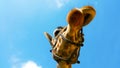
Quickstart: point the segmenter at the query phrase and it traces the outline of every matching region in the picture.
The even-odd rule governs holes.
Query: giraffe
[[[49,33],[45,32],[44,33],[50,44],[51,44],[52,50],[50,50],[52,53],[54,59],[57,63],[57,68],[72,68],[72,64],[79,63],[81,63],[78,60],[79,55],[81,47],[83,46],[84,39],[84,35],[82,31],[82,28],[90,23],[94,17],[95,17],[96,13],[95,9],[91,6],[83,6],[83,7],[79,9],[80,8],[75,8],[70,11],[67,15],[66,19],[68,23],[68,25],[64,27],[58,27],[54,32],[54,37],[52,37]]]

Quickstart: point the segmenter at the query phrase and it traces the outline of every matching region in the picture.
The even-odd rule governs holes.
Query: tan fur
[[[67,18],[66,18],[68,23],[67,27],[62,30],[61,30],[60,34],[61,34],[66,38],[70,40],[75,43],[81,43],[82,45],[83,41],[82,40],[83,36],[80,32],[81,28],[86,25],[90,23],[90,22],[94,17],[96,13],[93,7],[89,6],[85,6],[79,9],[77,8],[75,8],[68,13]],[[47,33],[45,33],[45,34],[53,48],[52,53],[53,53],[53,57],[58,64],[57,68],[72,68],[72,64],[76,63],[78,58],[78,54],[80,50],[81,46],[77,46],[74,44],[69,43],[65,41],[62,37],[63,36],[59,36],[59,33],[57,37],[56,35],[57,40],[53,38]],[[64,59],[69,59],[69,61],[67,61]],[[55,42],[56,44],[54,47]]]

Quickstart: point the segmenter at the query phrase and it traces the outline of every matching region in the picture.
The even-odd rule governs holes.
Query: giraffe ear
[[[53,45],[52,40],[52,36],[46,32],[44,32],[44,34],[48,40],[51,45]]]

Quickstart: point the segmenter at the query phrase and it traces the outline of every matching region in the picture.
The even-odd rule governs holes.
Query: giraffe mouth
[[[76,30],[82,29],[80,28],[82,27],[84,20],[84,16],[82,12],[83,11],[78,10],[80,9],[75,8],[73,9],[68,13],[67,18],[68,25],[70,29],[74,29],[71,31]]]
[[[79,9],[80,8],[75,8],[70,11],[67,16],[67,21],[70,26],[73,27],[79,27],[80,30],[80,26],[81,27],[85,26],[90,23],[95,16],[96,12],[94,8],[90,6],[85,6],[83,7]],[[77,28],[77,29],[78,29],[79,28]]]
[[[91,6],[85,6],[79,9],[83,12],[84,17],[84,21],[83,26],[85,26],[89,24],[94,18],[96,14],[96,13],[95,9]]]

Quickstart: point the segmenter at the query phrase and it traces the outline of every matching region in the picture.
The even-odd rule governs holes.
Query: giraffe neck
[[[72,68],[72,65],[65,62],[65,61],[61,61],[57,64],[57,68]]]

